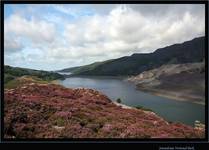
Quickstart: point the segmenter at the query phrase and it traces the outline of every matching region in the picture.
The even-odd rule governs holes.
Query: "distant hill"
[[[99,62],[95,62],[91,64],[82,66],[75,67],[63,69],[56,72],[71,72],[73,74],[84,74],[82,73],[87,72],[94,71],[98,67],[102,65],[112,61],[113,60],[106,60],[108,61]]]
[[[57,73],[53,72],[44,71],[40,70],[26,69],[27,68],[14,67],[6,65],[4,67],[4,81],[5,85],[9,82],[19,77],[26,76],[32,76],[33,78],[37,78],[41,79],[45,81],[50,81],[58,79],[62,79],[65,78],[61,75]]]
[[[56,71],[59,72],[70,72],[76,74],[82,73],[82,72],[94,70],[95,68],[103,64],[108,62],[109,61],[111,61],[109,60],[107,61],[101,62],[96,62],[88,65],[80,66],[76,67],[68,68],[62,70]]]
[[[98,75],[117,76],[136,75],[144,71],[145,71],[159,67],[162,65],[167,64],[180,64],[185,63],[200,62],[204,60],[205,54],[205,37],[200,37],[180,44],[176,44],[162,48],[157,49],[157,50],[152,53],[142,54],[137,54],[137,53],[130,56],[127,56],[102,62],[98,62],[91,64],[83,66],[63,69],[64,70],[60,70],[61,72],[68,71],[72,72],[75,75]]]

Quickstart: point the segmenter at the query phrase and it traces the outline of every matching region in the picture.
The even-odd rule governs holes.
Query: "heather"
[[[125,108],[112,102],[108,97],[97,91],[90,89],[70,89],[59,85],[29,81],[10,89],[5,89],[4,94],[5,97],[4,102],[4,137],[7,138],[144,138],[204,138],[205,132],[203,128],[195,128],[179,123],[170,123],[154,113],[155,112],[147,111],[139,108]]]

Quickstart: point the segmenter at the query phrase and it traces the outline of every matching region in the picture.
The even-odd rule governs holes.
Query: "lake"
[[[117,98],[121,99],[123,104],[125,104],[129,106],[138,106],[138,105],[151,109],[160,116],[164,118],[165,120],[175,122],[180,122],[184,123],[188,125],[194,126],[195,119],[196,120],[198,120],[205,124],[205,106],[203,105],[186,102],[178,101],[153,95],[137,90],[136,89],[134,84],[130,83],[119,78],[109,77],[88,77],[84,76],[86,77],[73,77],[67,78],[64,80],[59,80],[58,82],[62,85],[66,87],[75,88],[81,88],[81,87],[94,89],[99,91],[106,95],[115,102]]]

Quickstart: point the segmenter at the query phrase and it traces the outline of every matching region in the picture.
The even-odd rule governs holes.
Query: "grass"
[[[25,84],[26,83],[33,81],[33,82],[41,84],[46,84],[50,82],[46,81],[45,81],[37,77],[33,76],[25,76],[17,78],[16,78],[12,80],[11,80],[4,84],[4,88],[7,89],[11,89],[16,88]]]
[[[54,122],[55,125],[60,126],[64,126],[65,124],[65,120],[62,118],[57,118]]]
[[[5,73],[4,76],[4,83],[7,83],[12,80],[16,78],[12,75]]]

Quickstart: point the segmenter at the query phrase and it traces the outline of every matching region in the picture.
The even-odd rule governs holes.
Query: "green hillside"
[[[4,67],[4,84],[6,84],[11,81],[19,77],[26,76],[30,76],[37,79],[38,78],[45,81],[50,81],[58,79],[63,79],[65,78],[61,75],[57,73],[53,72],[44,71],[40,70],[27,69],[25,68],[13,67],[6,65]]]

